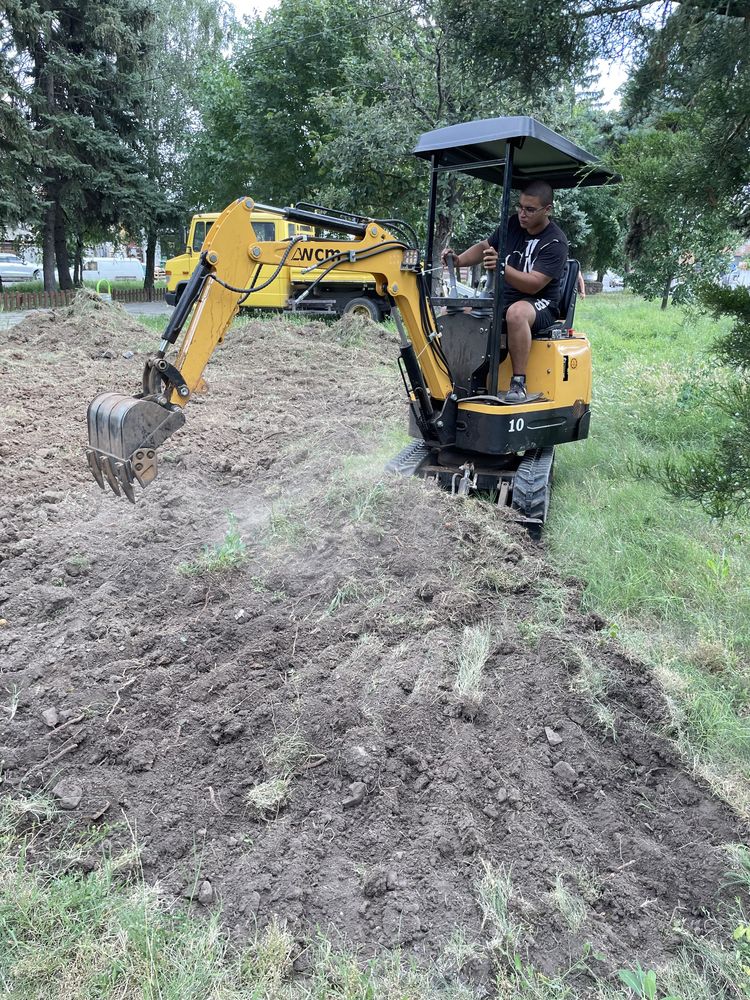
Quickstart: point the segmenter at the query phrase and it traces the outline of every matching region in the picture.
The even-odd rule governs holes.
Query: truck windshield
[[[276,237],[275,234],[275,228],[276,224],[273,222],[252,221],[252,227],[258,241],[274,241]]]
[[[200,251],[204,241],[213,224],[213,221],[197,221],[194,228],[192,244],[192,249],[196,252]]]

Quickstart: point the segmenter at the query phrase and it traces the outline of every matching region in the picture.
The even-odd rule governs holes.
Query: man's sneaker
[[[512,377],[509,388],[505,395],[505,404],[519,404],[525,402],[528,397],[526,389],[525,379],[517,377]]]

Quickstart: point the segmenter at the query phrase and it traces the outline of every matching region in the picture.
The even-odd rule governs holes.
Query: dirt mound
[[[125,843],[136,830],[146,876],[197,908],[221,904],[226,926],[240,939],[278,913],[302,939],[317,926],[345,936],[368,954],[398,946],[415,955],[439,955],[460,933],[472,946],[460,964],[462,976],[483,981],[490,974],[482,946],[503,933],[486,902],[512,882],[506,923],[541,969],[565,968],[589,941],[607,966],[658,961],[678,946],[674,922],[699,933],[707,926],[726,862],[721,845],[744,834],[735,816],[686,770],[670,746],[667,708],[643,667],[624,658],[600,620],[580,615],[577,590],[553,576],[537,547],[510,519],[487,505],[455,499],[426,483],[383,478],[382,461],[399,446],[404,417],[392,335],[357,328],[266,321],[235,329],[209,367],[207,405],[191,406],[187,425],[163,450],[162,473],[134,507],[101,494],[85,474],[80,452],[86,401],[102,387],[126,390],[139,382],[138,361],[96,359],[86,368],[62,362],[37,388],[38,414],[55,411],[56,420],[21,423],[0,458],[9,514],[0,521],[4,582],[1,592],[3,683],[14,710],[1,738],[6,789],[53,789],[67,824],[113,824],[108,843]],[[8,350],[10,395],[26,384],[28,368]],[[44,454],[42,470],[27,458]]]
[[[136,321],[118,304],[106,301],[89,289],[84,288],[78,290],[69,306],[31,312],[8,332],[7,339],[10,343],[27,344],[36,349],[90,351],[99,347],[105,351],[112,346],[114,340],[122,336],[143,338],[145,328]]]

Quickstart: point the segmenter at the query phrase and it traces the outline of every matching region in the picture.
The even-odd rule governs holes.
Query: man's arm
[[[526,295],[533,295],[539,292],[552,280],[550,276],[538,271],[523,272],[507,264],[504,269],[504,278],[512,287]],[[488,270],[493,270],[497,267],[498,253],[488,242],[484,241],[486,245],[483,255],[484,266]]]
[[[440,258],[444,264],[449,256],[453,256],[455,267],[468,267],[481,263],[487,250],[493,250],[487,240],[482,240],[458,255],[448,247],[442,253]],[[495,251],[495,258],[498,256]]]

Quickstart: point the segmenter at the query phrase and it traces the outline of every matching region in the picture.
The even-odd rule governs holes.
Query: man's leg
[[[506,313],[506,318],[509,350],[513,368],[513,375],[525,377],[532,339],[531,330],[536,318],[536,311],[533,305],[525,300],[520,300],[510,305]]]

